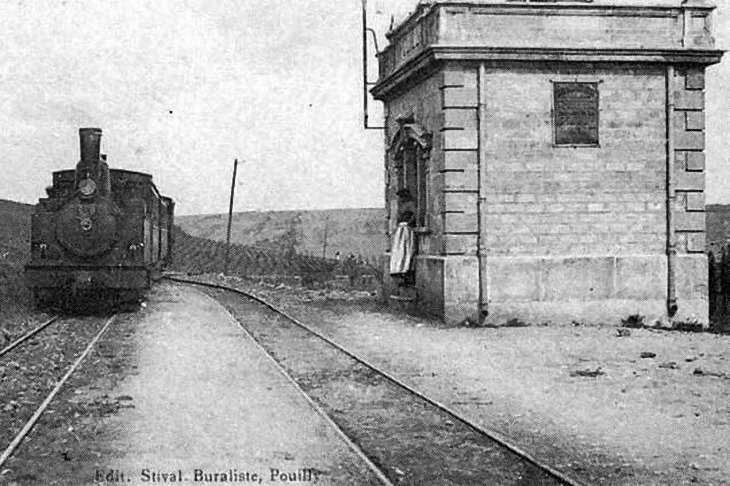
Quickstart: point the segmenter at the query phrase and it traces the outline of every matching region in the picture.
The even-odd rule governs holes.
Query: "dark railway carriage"
[[[39,305],[66,300],[80,294],[106,298],[135,298],[150,287],[151,281],[159,275],[163,267],[171,262],[173,241],[174,203],[171,198],[161,195],[153,183],[151,175],[127,170],[109,169],[105,155],[100,154],[101,129],[85,128],[80,130],[81,159],[74,170],[61,170],[53,173],[53,185],[47,189],[48,197],[39,200],[32,220],[31,259],[26,268],[26,281],[33,291]]]

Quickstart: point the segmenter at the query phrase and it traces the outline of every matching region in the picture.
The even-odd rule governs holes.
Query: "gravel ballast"
[[[102,317],[92,317],[78,318],[62,318],[31,339],[0,358],[0,422],[3,426],[0,430],[0,447],[4,450],[27,421],[95,335],[106,321]]]
[[[730,485],[730,336],[702,333],[687,333],[637,329],[622,334],[612,327],[588,327],[574,324],[507,328],[448,328],[433,320],[392,313],[379,307],[372,297],[358,293],[311,291],[299,289],[263,287],[227,278],[226,283],[246,288],[282,306],[286,311],[435,399],[444,402],[484,426],[494,428],[558,468],[584,479],[590,484],[673,485]]]

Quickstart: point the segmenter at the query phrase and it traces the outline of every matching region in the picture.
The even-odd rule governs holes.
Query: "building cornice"
[[[440,8],[466,8],[491,14],[496,12],[508,15],[529,15],[533,14],[546,15],[563,15],[568,13],[573,14],[593,16],[631,16],[640,17],[671,16],[676,17],[686,10],[690,10],[711,12],[716,9],[715,4],[691,3],[676,5],[651,5],[623,4],[618,2],[614,4],[574,3],[547,3],[543,4],[529,3],[482,2],[456,1],[435,1],[435,2],[419,4],[415,10],[385,35],[390,40],[398,38],[401,34],[435,9]]]
[[[398,91],[415,77],[434,68],[439,62],[450,61],[551,62],[605,63],[693,64],[710,65],[719,63],[725,51],[721,50],[665,49],[630,49],[584,48],[487,47],[450,45],[446,46],[432,45],[410,59],[389,75],[381,80],[370,91],[377,100],[389,99],[391,93]]]

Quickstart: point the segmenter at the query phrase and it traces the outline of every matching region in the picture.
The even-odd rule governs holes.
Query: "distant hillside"
[[[338,251],[343,258],[351,253],[371,262],[380,255],[384,249],[383,234],[383,209],[373,208],[357,209],[249,212],[234,213],[231,236],[232,242],[244,245],[280,249],[294,247],[298,253],[322,256],[326,232],[326,256],[331,259]],[[176,216],[176,223],[193,236],[225,242],[226,236],[227,215],[223,214],[208,215]]]
[[[23,275],[23,267],[30,255],[30,239],[31,217],[35,206],[0,199],[0,330],[11,331],[15,328],[13,322],[22,321],[29,311],[30,296],[25,286]]]
[[[31,215],[34,209],[33,205],[4,200],[0,199],[0,255],[12,250],[19,251],[24,255],[29,251],[29,246]]]
[[[299,253],[307,252],[321,256],[323,245],[325,222],[327,227],[327,257],[333,257],[338,250],[342,256],[351,253],[362,256],[369,261],[379,256],[383,250],[383,209],[369,208],[310,211],[235,212],[232,227],[232,241],[243,245],[269,247],[279,249],[286,245],[293,233],[297,234],[296,246]],[[175,221],[191,235],[225,242],[226,232],[227,214],[207,215],[177,216]],[[730,242],[730,205],[707,205],[706,221],[708,250],[717,245],[724,245]],[[296,216],[300,216],[301,223],[297,223]]]

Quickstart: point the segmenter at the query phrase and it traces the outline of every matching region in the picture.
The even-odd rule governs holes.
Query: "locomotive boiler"
[[[46,189],[47,197],[39,200],[32,218],[31,245],[31,259],[25,270],[26,282],[31,289],[39,306],[68,304],[75,297],[110,300],[128,300],[138,298],[172,259],[174,202],[170,198],[160,195],[149,174],[119,169],[110,169],[104,154],[100,152],[102,130],[97,128],[81,128],[79,132],[80,140],[80,160],[74,169],[53,172],[53,185]]]

